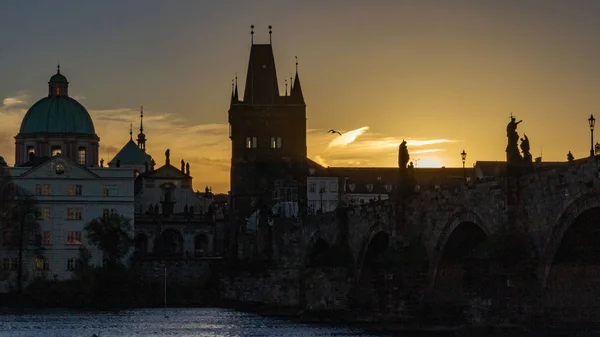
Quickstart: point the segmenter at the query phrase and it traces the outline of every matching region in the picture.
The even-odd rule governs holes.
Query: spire
[[[243,99],[246,104],[257,105],[270,105],[275,103],[280,94],[278,87],[277,76],[273,52],[272,45],[268,44],[255,44],[253,43],[251,47]]]
[[[272,27],[273,26],[269,25],[269,44],[272,44]]]
[[[287,91],[288,87],[288,82],[286,78],[285,83],[285,95],[287,98],[288,94],[288,89]]]
[[[60,64],[58,61],[57,66],[57,74],[60,74]]]
[[[234,83],[234,79],[232,79],[231,86],[231,104],[235,103],[235,94]]]
[[[130,136],[130,140],[132,140],[132,123],[130,123],[130,131],[129,132]]]
[[[145,135],[143,131],[143,106],[141,106],[140,109],[140,132],[137,137],[138,147],[145,152],[146,150],[146,139]]]
[[[253,46],[254,42],[253,40],[254,32],[254,25],[251,25],[251,43]]]
[[[238,80],[237,73],[235,75],[235,88],[234,97],[236,102],[240,101],[239,100],[238,89],[238,82],[237,84]]]
[[[300,83],[298,71],[298,59],[296,55],[296,73],[293,85],[290,96],[292,97],[292,101],[297,104],[305,104],[305,101],[304,101],[302,89]]]

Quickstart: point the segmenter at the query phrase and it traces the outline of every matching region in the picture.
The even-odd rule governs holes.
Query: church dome
[[[151,156],[137,146],[131,138],[125,145],[109,163],[109,167],[116,166],[118,161],[121,166],[130,165],[139,165],[150,164]]]
[[[49,82],[49,93],[48,97],[43,98],[30,107],[23,119],[20,129],[20,134],[28,134],[47,133],[53,134],[62,133],[95,135],[95,128],[91,117],[86,109],[78,102],[74,99],[68,96],[68,82],[65,76],[60,74],[60,67],[56,74],[52,76]]]

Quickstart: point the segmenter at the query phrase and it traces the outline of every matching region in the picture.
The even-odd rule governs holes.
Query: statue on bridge
[[[511,113],[510,121],[507,126],[506,130],[507,134],[508,142],[506,149],[507,157],[507,163],[510,165],[518,165],[522,163],[523,159],[521,156],[518,145],[519,137],[517,130],[517,125],[523,121],[521,120],[517,122],[515,118]]]
[[[401,144],[399,146],[398,160],[398,164],[400,169],[406,169],[408,163],[410,159],[410,156],[407,147],[407,143],[404,139]]]
[[[521,138],[521,142],[520,147],[523,155],[523,159],[525,164],[532,163],[532,156],[530,152],[530,146],[528,137],[524,134],[524,138]]]

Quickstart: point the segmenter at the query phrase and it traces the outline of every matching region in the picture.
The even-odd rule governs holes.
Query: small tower
[[[67,80],[65,76],[60,73],[60,65],[57,65],[57,74],[53,75],[48,83],[49,87],[49,97],[68,96],[68,86],[69,82]]]
[[[143,106],[141,106],[140,113],[140,132],[137,137],[138,147],[145,152],[146,150],[146,139],[145,135],[143,131]]]

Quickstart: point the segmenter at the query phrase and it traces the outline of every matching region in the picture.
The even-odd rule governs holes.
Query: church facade
[[[23,258],[23,274],[25,283],[38,275],[57,280],[69,279],[75,265],[80,247],[86,247],[91,253],[93,264],[102,264],[102,254],[96,247],[90,244],[84,230],[85,225],[91,220],[112,214],[119,214],[129,218],[135,228],[134,170],[129,168],[103,168],[98,165],[98,152],[99,140],[90,115],[84,107],[69,95],[68,81],[59,69],[56,74],[50,78],[48,95],[32,105],[25,115],[15,140],[15,167],[7,167],[5,159],[0,160],[3,169],[8,171],[12,181],[35,200],[35,222],[40,226],[35,240],[43,248],[41,256],[33,255],[30,246],[25,246]],[[15,284],[19,253],[11,246],[7,246],[7,239],[13,234],[4,226],[0,248],[0,266],[2,277],[0,291],[6,291]]]

